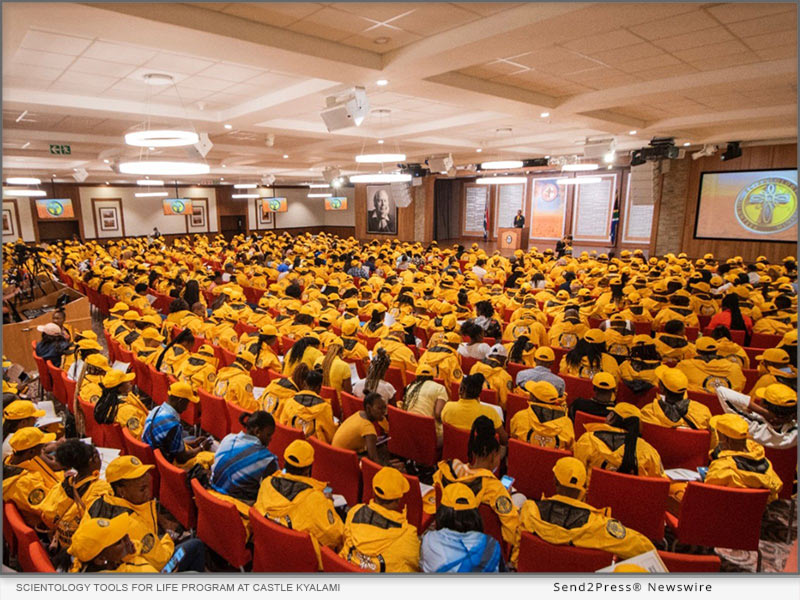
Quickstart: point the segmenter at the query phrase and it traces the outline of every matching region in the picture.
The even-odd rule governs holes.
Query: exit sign
[[[71,155],[71,149],[70,145],[62,144],[49,144],[49,150],[50,154],[57,155]]]

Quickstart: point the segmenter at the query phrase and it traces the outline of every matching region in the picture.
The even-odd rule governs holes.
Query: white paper
[[[351,375],[351,384],[353,385],[360,380],[357,369],[355,363],[349,363]]]
[[[431,491],[434,490],[434,486],[428,485],[420,481],[419,484],[421,494],[423,497]]]
[[[655,549],[650,551],[625,560],[613,563],[608,567],[601,569],[595,572],[602,573],[608,573],[613,572],[616,567],[622,564],[634,564],[646,569],[649,573],[667,573],[669,572]]]
[[[346,506],[347,502],[344,496],[336,494],[332,494],[332,498],[334,506],[334,507],[338,508],[339,507]]]
[[[480,402],[481,405],[492,408],[493,409],[497,412],[502,422],[504,418],[503,412],[501,407],[500,406],[487,403],[483,402]]]
[[[677,481],[702,481],[702,477],[699,472],[690,469],[680,468],[671,469],[665,470],[665,473],[670,480]]]
[[[119,456],[121,451],[115,448],[110,448],[98,447],[97,449],[100,455],[102,462],[100,470],[100,477],[105,479],[105,472],[108,464]]]
[[[253,387],[253,397],[256,399],[260,398],[266,388],[264,387]]]
[[[113,363],[112,368],[113,369],[119,370],[125,373],[127,373],[130,363],[126,363],[121,361],[117,361]]]
[[[45,411],[45,415],[37,419],[35,426],[40,428],[54,423],[59,423],[63,420],[55,413],[54,403],[51,401],[42,401],[37,404],[37,409]]]

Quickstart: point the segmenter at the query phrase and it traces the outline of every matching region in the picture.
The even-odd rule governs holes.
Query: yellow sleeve
[[[324,545],[334,550],[340,548],[343,540],[344,530],[344,525],[340,517],[334,508],[333,503],[320,492],[316,492],[310,499],[311,503],[310,511],[312,516],[312,528],[311,532],[320,544]]]
[[[573,540],[574,545],[592,548],[597,548],[615,554],[621,559],[625,559],[654,550],[654,546],[650,540],[640,533],[625,527],[619,521],[598,516],[596,524],[587,531],[585,535]]]
[[[512,502],[510,494],[500,482],[499,480],[490,478],[484,478],[485,492],[482,501],[490,505],[500,520],[503,540],[510,545],[515,543],[519,526],[519,512]]]

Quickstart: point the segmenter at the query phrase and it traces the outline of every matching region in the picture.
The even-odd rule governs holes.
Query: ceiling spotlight
[[[604,162],[608,164],[609,163],[613,163],[615,159],[615,152],[612,150],[604,155]]]
[[[540,115],[541,118],[546,118],[550,116],[550,113],[548,112],[544,112],[540,113]]]
[[[385,86],[389,84],[388,80],[384,79],[380,79],[376,81],[376,85],[381,86]]]
[[[6,183],[10,185],[38,185],[42,182],[38,178],[26,177],[10,177],[6,179]]]
[[[110,160],[108,159],[103,159],[103,161],[105,164],[109,164],[110,162]]]
[[[149,179],[140,179],[136,181],[137,185],[142,186],[164,186],[164,180],[153,180]]]
[[[380,145],[384,144],[384,140],[380,139],[376,142]]]
[[[105,185],[109,185],[109,182],[107,181],[104,182]]]
[[[637,130],[632,130],[627,133],[630,135],[636,135],[638,133]]]
[[[224,128],[228,130],[232,129],[234,127],[230,124],[224,124]]]
[[[482,148],[476,148],[475,152],[477,153],[481,153],[482,152]]]
[[[220,181],[224,181],[225,180],[223,176],[222,178],[221,176]]]
[[[238,189],[253,189],[258,187],[258,184],[254,183],[242,183],[238,184],[234,184],[233,188]]]
[[[149,130],[145,131],[137,131],[129,133],[125,135],[125,143],[132,146],[143,147],[148,146],[151,150],[155,147],[174,147],[192,145],[199,142],[199,137],[196,132],[183,130]]]
[[[483,162],[480,166],[482,170],[503,169],[517,169],[523,167],[523,162],[519,160],[506,160],[504,161],[493,161]]]
[[[283,157],[283,159],[288,159],[289,157],[289,155],[288,154],[284,154]]]
[[[545,154],[544,159],[549,159],[551,158],[550,155],[546,155]]]
[[[527,178],[520,176],[498,176],[496,177],[482,177],[476,179],[476,183],[481,184],[518,184],[527,182]]]
[[[721,160],[724,161],[731,160],[742,156],[742,151],[740,147],[740,142],[736,141],[737,142],[728,142],[726,149],[720,156]]]

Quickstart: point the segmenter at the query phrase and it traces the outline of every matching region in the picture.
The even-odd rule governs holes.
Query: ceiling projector
[[[330,96],[326,98],[326,107],[320,114],[329,132],[361,125],[369,111],[369,105],[365,88],[361,87],[355,87],[342,96]]]

